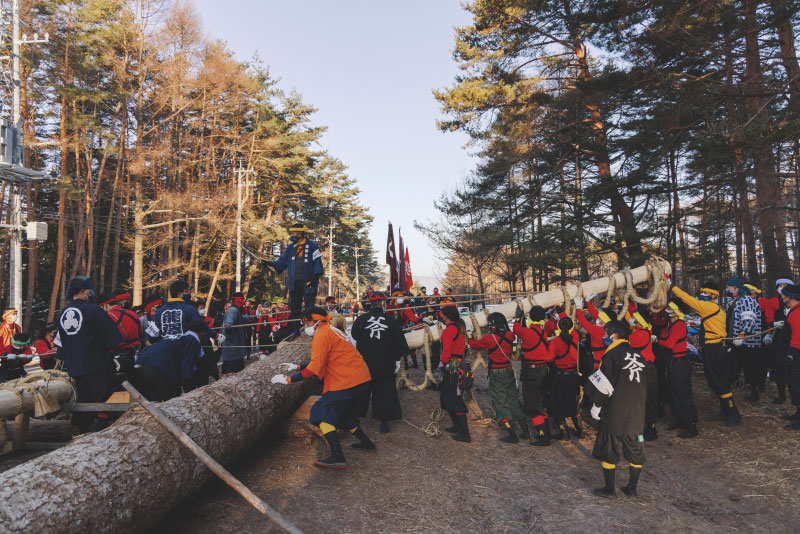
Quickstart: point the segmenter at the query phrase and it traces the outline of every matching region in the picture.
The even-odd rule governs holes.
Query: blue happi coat
[[[313,241],[307,239],[303,245],[304,249],[300,256],[304,262],[304,282],[312,282],[311,286],[305,285],[305,294],[317,294],[317,279],[324,274],[324,270],[322,262],[322,255],[317,244]],[[295,265],[298,260],[296,244],[290,243],[278,259],[270,263],[275,269],[279,273],[288,268],[288,287],[290,292],[294,291],[295,285]]]

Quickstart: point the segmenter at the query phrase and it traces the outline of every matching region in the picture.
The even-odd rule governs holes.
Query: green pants
[[[500,423],[505,419],[512,421],[524,421],[526,417],[519,401],[519,396],[516,384],[515,376],[511,367],[505,372],[496,373],[490,372],[489,377],[489,392],[497,422]]]

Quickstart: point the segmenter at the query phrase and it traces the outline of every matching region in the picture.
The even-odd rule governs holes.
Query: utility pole
[[[237,192],[237,218],[236,241],[236,267],[235,288],[236,292],[241,292],[242,244],[242,238],[241,234],[242,228],[242,214],[243,208],[242,189],[243,185],[242,180],[242,174],[253,172],[248,169],[244,169],[240,168],[235,170],[237,183],[236,182]],[[244,186],[246,187],[251,185],[248,179]]]
[[[332,268],[333,244],[333,231],[334,225],[332,222],[329,226],[329,257],[328,280],[328,294],[333,296],[332,285]]]
[[[356,281],[356,301],[358,301],[360,297],[360,289],[359,272],[358,261],[360,246],[354,246],[355,261]]]
[[[11,56],[13,93],[12,98],[12,119],[15,132],[15,141],[12,154],[12,164],[20,167],[24,167],[22,155],[24,126],[22,121],[21,98],[21,44],[27,44],[48,42],[49,37],[46,33],[44,39],[39,39],[35,33],[34,38],[28,41],[27,36],[20,36],[20,0],[12,0],[12,52]],[[11,223],[13,228],[10,234],[10,262],[9,307],[15,308],[18,313],[17,323],[22,325],[23,321],[22,312],[22,262],[21,229],[22,211],[21,202],[22,182],[11,183]]]

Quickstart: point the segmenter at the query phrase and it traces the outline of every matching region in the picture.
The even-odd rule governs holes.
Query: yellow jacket
[[[720,343],[726,336],[726,313],[719,305],[711,301],[704,301],[696,299],[676,286],[672,286],[672,292],[691,308],[700,314],[701,320],[704,330],[704,342],[707,344]]]

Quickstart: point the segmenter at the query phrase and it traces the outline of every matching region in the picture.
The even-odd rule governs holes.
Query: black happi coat
[[[372,308],[369,312],[358,316],[351,329],[351,335],[357,343],[356,347],[366,362],[373,380],[390,377],[395,374],[396,362],[410,352],[399,322],[380,308]]]
[[[602,408],[600,430],[616,436],[638,436],[644,427],[645,413],[645,404],[647,393],[647,382],[645,374],[645,361],[641,354],[632,349],[626,340],[616,340],[603,355],[601,367],[590,379],[596,386],[597,373],[601,373],[613,387],[613,391],[609,396],[601,385],[597,387],[597,392],[593,396],[593,403]]]

